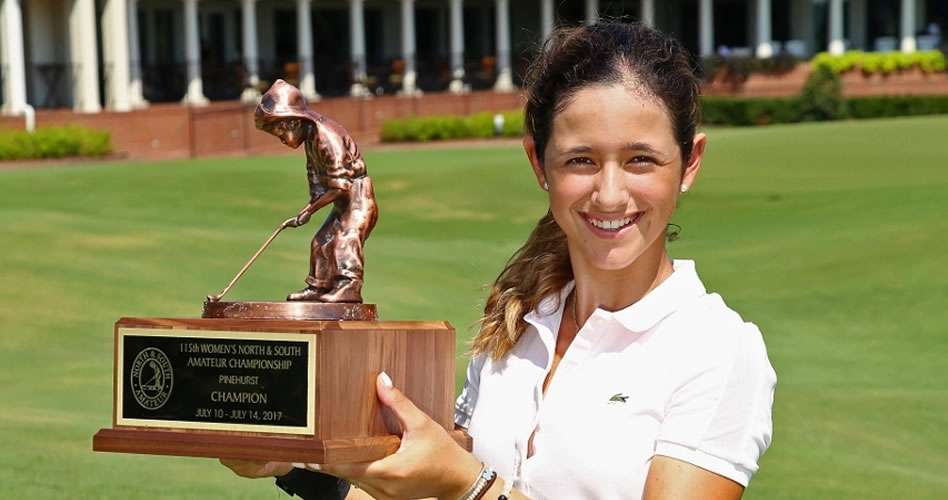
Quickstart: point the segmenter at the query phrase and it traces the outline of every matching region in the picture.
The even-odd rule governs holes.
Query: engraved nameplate
[[[127,426],[229,431],[242,431],[302,435],[315,433],[314,399],[315,391],[316,336],[294,333],[183,330],[156,328],[133,328],[119,327],[116,360],[116,425]]]

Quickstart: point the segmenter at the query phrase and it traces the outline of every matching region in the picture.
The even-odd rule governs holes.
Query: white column
[[[852,48],[862,50],[866,50],[866,33],[867,15],[866,0],[850,0],[850,27],[849,31]]]
[[[759,58],[768,58],[773,56],[772,36],[771,15],[771,0],[757,0],[756,16],[757,20],[756,26],[757,42],[755,54]]]
[[[183,104],[198,106],[206,105],[208,100],[203,93],[203,83],[201,69],[201,59],[199,39],[198,10],[197,0],[183,0],[184,4],[185,48],[185,56],[187,71],[187,91],[183,100]]]
[[[642,0],[641,6],[640,21],[645,25],[654,27],[655,23],[655,13],[654,0]]]
[[[106,0],[102,16],[102,37],[103,59],[105,64],[106,90],[106,107],[116,111],[128,111],[132,110],[130,91],[130,66],[127,0]]]
[[[404,73],[402,79],[402,87],[397,94],[403,96],[417,96],[421,95],[421,91],[416,86],[417,77],[416,62],[416,52],[414,4],[414,0],[400,0],[401,26],[401,55],[404,62]]]
[[[20,0],[0,0],[0,67],[3,73],[3,100],[0,113],[7,115],[20,115],[28,110],[27,99],[22,10]]]
[[[713,10],[713,0],[700,0],[699,9],[699,55],[703,57],[714,54]]]
[[[496,44],[498,76],[493,89],[498,92],[514,92],[514,87],[512,79],[511,54],[510,28],[509,26],[509,0],[495,0],[496,14]]]
[[[317,92],[315,86],[314,60],[311,15],[311,0],[297,0],[297,21],[298,49],[300,68],[300,90],[307,102],[316,102],[322,99]]]
[[[464,39],[463,16],[463,0],[449,0],[451,31],[451,42],[450,40],[452,79],[449,85],[449,92],[456,94],[464,94],[470,92],[470,86],[464,83],[465,72],[464,65]]]
[[[842,55],[845,51],[845,46],[843,38],[843,0],[829,0],[829,53],[836,55]]]
[[[74,108],[77,112],[88,113],[96,113],[100,111],[98,60],[96,32],[95,9],[94,0],[73,0],[69,12],[69,21],[71,60],[74,68],[73,97]]]
[[[599,9],[599,4],[598,0],[585,0],[585,23],[590,25],[594,24],[598,21],[599,17],[598,11]]]
[[[349,0],[350,14],[350,46],[351,58],[353,66],[353,83],[350,91],[350,95],[356,97],[368,97],[370,94],[364,84],[367,74],[366,63],[364,21],[363,0]]]
[[[139,39],[138,14],[138,0],[128,0],[127,11],[127,24],[129,43],[129,56],[130,62],[129,77],[130,79],[129,88],[130,99],[132,108],[144,108],[148,106],[148,102],[144,99],[143,92],[142,72],[141,65],[141,55]]]
[[[261,95],[259,88],[259,65],[256,12],[256,0],[241,0],[243,59],[247,78],[245,82],[245,88],[241,95],[241,101],[245,103],[255,103],[260,99]]]
[[[901,26],[900,35],[901,39],[900,48],[903,53],[910,53],[915,52],[916,48],[915,31],[915,17],[916,11],[915,0],[901,0]]]
[[[541,0],[541,33],[543,41],[548,39],[554,28],[554,15],[553,0]]]

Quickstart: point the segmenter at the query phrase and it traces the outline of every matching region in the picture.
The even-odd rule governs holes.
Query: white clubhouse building
[[[148,102],[179,102],[200,107],[212,100],[255,99],[261,86],[279,77],[298,85],[311,100],[323,95],[369,96],[386,92],[415,97],[423,92],[466,92],[472,88],[514,92],[518,77],[540,40],[558,24],[590,23],[600,18],[640,20],[675,35],[696,54],[754,55],[766,58],[784,52],[803,58],[825,49],[838,54],[848,49],[913,51],[938,47],[948,14],[947,0],[0,0],[0,97],[3,114],[21,114],[36,108],[70,108],[79,113],[97,113],[103,109],[126,111],[147,106]]]

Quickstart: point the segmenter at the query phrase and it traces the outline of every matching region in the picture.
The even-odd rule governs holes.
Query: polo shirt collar
[[[637,302],[621,310],[611,313],[597,309],[594,313],[610,315],[629,331],[636,332],[646,332],[688,302],[706,295],[706,289],[697,274],[694,260],[673,260],[673,273],[664,281]],[[536,326],[544,343],[549,343],[555,336],[563,316],[562,310],[567,297],[576,285],[572,280],[556,295],[549,296],[542,300],[537,308],[525,315],[524,320]]]
[[[684,305],[707,294],[706,289],[696,273],[695,264],[693,260],[673,260],[674,271],[669,277],[637,302],[613,314],[614,318],[627,329],[634,332],[646,332]]]
[[[536,309],[528,313],[524,316],[524,320],[536,327],[542,341],[548,346],[554,345],[563,316],[563,308],[567,298],[575,286],[575,281],[570,281],[559,293],[548,296],[542,300]]]

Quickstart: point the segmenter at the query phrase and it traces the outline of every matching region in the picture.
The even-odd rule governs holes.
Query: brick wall
[[[110,131],[116,152],[133,159],[166,159],[243,154],[255,154],[287,151],[277,139],[254,129],[253,108],[236,101],[213,102],[205,107],[191,108],[177,104],[155,104],[146,109],[123,113],[107,111],[95,114],[82,114],[67,110],[37,110],[36,126],[58,126],[73,123],[86,127]],[[394,96],[382,96],[369,99],[333,98],[310,104],[310,108],[342,124],[361,145],[377,143],[382,122],[400,117],[451,114],[468,114],[483,111],[503,111],[521,108],[522,95],[487,92],[474,92],[463,97],[446,93],[427,94],[419,98],[401,98]],[[23,117],[0,117],[0,127],[23,129]]]

